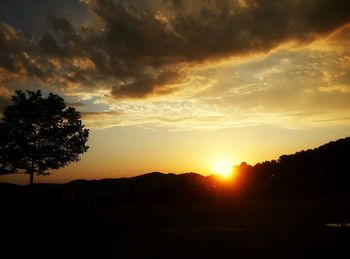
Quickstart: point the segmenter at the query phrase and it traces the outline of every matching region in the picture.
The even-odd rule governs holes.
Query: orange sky
[[[37,178],[37,182],[65,182],[80,178],[92,179],[125,177],[153,171],[172,172],[178,173],[192,171],[204,174],[211,174],[216,161],[226,161],[235,164],[245,161],[253,164],[264,160],[277,159],[280,155],[316,147],[326,142],[349,135],[350,83],[350,4],[346,1],[271,1],[248,0],[244,1],[165,1],[161,0],[127,1],[55,1],[47,1],[2,3],[0,17],[0,108],[5,106],[16,89],[31,90],[41,88],[44,93],[53,92],[64,97],[67,103],[81,111],[84,123],[90,130],[89,149],[80,162],[54,172],[51,176]],[[0,176],[0,182],[28,183],[25,175]]]

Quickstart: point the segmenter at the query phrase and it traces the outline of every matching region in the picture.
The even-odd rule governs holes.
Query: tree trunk
[[[34,177],[34,172],[30,172],[30,185],[33,185],[33,177],[34,179],[33,175]]]
[[[35,163],[34,158],[32,158],[31,168],[30,175],[30,184],[32,187],[33,183],[34,173]]]

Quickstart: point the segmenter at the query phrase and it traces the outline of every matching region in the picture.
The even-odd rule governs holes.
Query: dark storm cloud
[[[18,71],[19,62],[22,58],[22,52],[26,49],[26,44],[24,40],[20,38],[20,37],[14,29],[5,23],[0,21],[0,66],[8,70],[13,71]]]
[[[0,68],[4,69],[9,72],[7,78],[6,76],[7,81],[11,81],[11,76],[17,80],[36,79],[45,82],[56,80],[62,82],[81,82],[86,84],[90,84],[89,79],[93,64],[89,59],[88,55],[84,53],[84,45],[88,45],[73,27],[68,20],[51,15],[47,17],[48,30],[42,36],[30,37],[25,37],[19,30],[0,20]],[[1,80],[5,77],[0,75],[0,83],[4,83],[6,80]]]
[[[37,0],[33,1],[27,0],[13,0],[9,1],[4,0],[0,2],[0,19],[5,21],[12,26],[21,30],[26,35],[41,34],[46,25],[46,19],[48,14],[54,14],[59,17],[64,17],[66,18],[75,24],[80,24],[87,16],[87,7],[82,4],[80,0]]]
[[[159,75],[155,77],[151,77],[148,75],[139,76],[136,80],[128,84],[116,86],[114,86],[111,93],[114,97],[119,98],[139,98],[144,97],[150,94],[165,94],[173,92],[175,89],[171,86],[178,82],[181,73],[178,71],[169,71],[164,72]]]
[[[288,0],[275,1],[271,0],[197,0],[183,1],[179,0],[133,1],[96,0],[86,2],[95,17],[100,22],[98,26],[82,25],[80,29],[68,19],[48,14],[46,20],[46,30],[33,38],[25,38],[9,25],[3,24],[0,28],[0,66],[11,71],[25,70],[28,75],[41,79],[59,77],[64,81],[91,85],[102,80],[114,81],[111,93],[115,98],[140,98],[154,94],[164,94],[175,90],[170,85],[181,81],[183,74],[177,72],[185,63],[192,64],[233,56],[268,51],[283,43],[291,40],[301,43],[307,43],[326,35],[350,21],[350,2],[341,0]],[[59,65],[54,67],[49,58],[59,59]]]
[[[74,29],[72,25],[67,19],[60,17],[52,16],[48,16],[48,21],[52,30],[59,33],[59,32],[63,32],[67,34],[72,34],[74,33]]]
[[[36,42],[24,37],[12,27],[4,22],[0,21],[0,68],[5,69],[2,73],[8,72],[9,76],[0,75],[0,83],[3,83],[3,78],[6,77],[15,77],[17,81],[28,76],[33,78],[37,78],[45,81],[51,76],[53,67],[47,60],[46,56],[38,55]]]
[[[162,59],[154,61],[162,63],[175,62],[179,60],[196,61],[235,54],[244,54],[248,52],[267,51],[288,40],[309,41],[323,34],[328,33],[349,21],[350,15],[350,2],[338,0],[334,1],[329,0],[305,1],[259,1],[255,0],[237,1],[172,1],[175,11],[168,10],[164,7],[159,10],[148,8],[138,9],[137,3],[126,5],[115,4],[109,0],[97,0],[91,5],[93,9],[105,23],[105,36],[110,48],[111,54],[117,54],[118,58],[141,58],[153,57]]]
[[[82,39],[80,35],[74,30],[71,24],[68,20],[54,16],[48,16],[47,20],[49,21],[49,28],[41,37],[38,42],[41,51],[45,54],[56,57],[60,58],[67,57],[71,57],[82,56]]]

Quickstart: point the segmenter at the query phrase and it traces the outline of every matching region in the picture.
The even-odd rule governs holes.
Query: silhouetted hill
[[[280,156],[278,160],[267,161],[251,166],[243,164],[238,168],[243,174],[244,182],[252,189],[256,192],[274,192],[274,194],[294,194],[298,195],[311,194],[320,194],[324,195],[335,194],[350,194],[350,166],[349,162],[350,156],[350,138],[345,138],[330,142],[317,148],[300,151],[293,154]]]
[[[80,257],[95,258],[349,258],[350,215],[349,202],[349,171],[348,162],[350,139],[346,138],[312,149],[282,156],[277,160],[261,162],[253,166],[243,163],[238,167],[238,174],[233,182],[220,181],[217,176],[203,176],[195,173],[175,174],[151,173],[129,178],[93,180],[76,180],[66,184],[36,184],[32,186],[23,186],[0,183],[0,218],[2,225],[0,239],[0,258],[47,258]]]
[[[22,203],[35,200],[44,203],[50,201],[89,204],[119,204],[134,201],[156,200],[164,201],[210,199],[225,194],[236,196],[262,196],[267,195],[273,197],[317,195],[317,196],[342,195],[348,196],[350,192],[350,169],[349,165],[350,151],[350,138],[344,138],[326,144],[314,149],[304,150],[293,154],[280,156],[278,160],[266,161],[252,166],[244,162],[237,167],[238,173],[233,183],[225,183],[214,175],[206,176],[191,172],[177,175],[172,173],[166,174],[159,172],[150,173],[128,178],[93,180],[75,180],[69,183],[61,185],[57,184],[37,184],[31,187],[0,183],[0,199],[10,203],[14,201]]]
[[[173,173],[165,174],[157,172],[150,173],[128,178],[93,180],[90,181],[78,180],[68,183],[63,186],[63,200],[70,202],[93,203],[107,203],[114,202],[119,203],[134,200],[143,200],[147,199],[158,200],[174,200],[193,199],[209,197],[211,192],[213,183],[211,178],[206,177],[196,173],[174,174]]]

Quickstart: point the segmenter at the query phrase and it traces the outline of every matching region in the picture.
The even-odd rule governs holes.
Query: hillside
[[[243,163],[236,168],[237,174],[234,181],[226,183],[216,176],[203,176],[197,173],[169,174],[154,172],[133,177],[127,178],[92,180],[75,180],[66,184],[58,184],[54,185],[38,184],[31,188],[8,184],[0,184],[1,199],[7,200],[5,197],[12,197],[11,200],[31,201],[33,196],[39,200],[52,200],[85,204],[120,204],[132,201],[151,200],[186,200],[211,199],[222,195],[245,196],[267,196],[271,197],[317,195],[327,196],[332,195],[350,195],[350,171],[349,167],[350,145],[350,138],[344,138],[326,144],[314,149],[304,150],[293,154],[280,156],[278,160],[266,161],[253,166]]]
[[[350,193],[350,169],[349,165],[350,151],[350,137],[330,142],[314,149],[304,150],[293,154],[280,156],[278,160],[267,161],[251,166],[243,164],[239,167],[240,172],[245,174],[245,183],[251,185],[251,188],[260,190],[264,189],[265,192],[272,191],[293,194],[342,194],[346,194]]]
[[[134,200],[143,200],[147,199],[158,200],[171,200],[196,199],[210,195],[213,183],[210,178],[195,173],[173,174],[165,174],[158,172],[154,172],[134,177],[114,179],[107,179],[87,181],[83,180],[78,180],[65,184],[62,191],[63,195],[63,200],[70,202],[86,202],[99,203],[102,201],[105,203],[113,202],[122,203]]]

